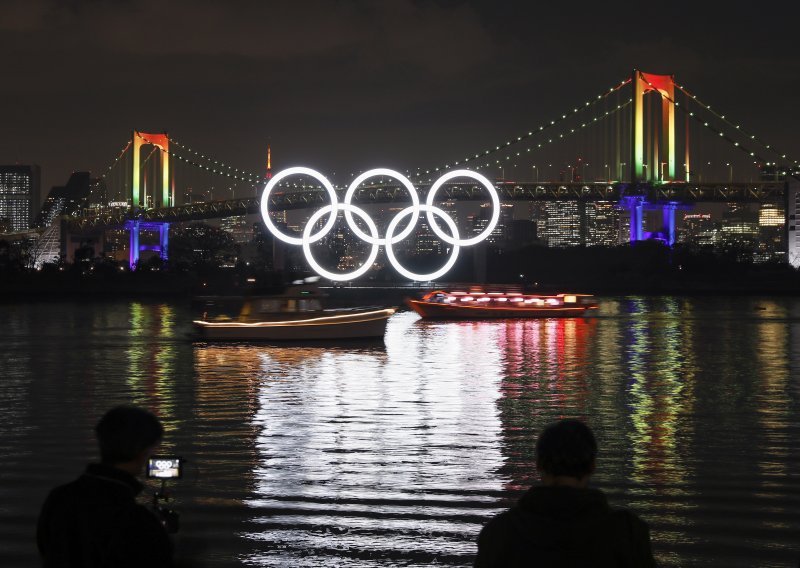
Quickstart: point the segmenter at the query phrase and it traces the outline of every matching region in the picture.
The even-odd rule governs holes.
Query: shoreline
[[[103,277],[65,273],[54,276],[29,273],[5,274],[0,282],[0,303],[65,301],[74,300],[98,302],[111,302],[121,300],[162,300],[191,302],[200,296],[238,297],[268,295],[278,292],[282,287],[274,285],[260,289],[244,287],[231,282],[230,276],[211,278],[189,273],[127,273]],[[688,297],[731,296],[749,297],[760,296],[800,297],[800,282],[797,277],[777,281],[772,274],[757,279],[751,275],[746,280],[738,278],[723,282],[701,279],[632,283],[628,277],[616,281],[605,278],[592,282],[585,281],[579,284],[572,278],[522,286],[527,293],[586,293],[600,297],[623,296],[684,296]],[[506,283],[480,284],[462,281],[458,282],[439,282],[429,285],[404,282],[355,282],[351,284],[320,283],[331,303],[348,305],[360,303],[381,303],[387,305],[401,305],[405,297],[416,297],[424,291],[438,288],[449,289],[480,285],[484,287],[515,285]]]

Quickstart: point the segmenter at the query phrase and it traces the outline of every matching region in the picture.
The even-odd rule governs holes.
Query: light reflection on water
[[[189,461],[188,475],[174,486],[184,521],[178,551],[198,565],[317,566],[469,565],[481,524],[536,480],[533,446],[542,426],[561,417],[582,417],[595,428],[601,448],[595,481],[616,504],[633,506],[650,524],[656,553],[663,565],[778,566],[796,564],[798,519],[798,381],[800,377],[800,301],[791,299],[606,298],[596,319],[425,322],[406,312],[391,319],[384,346],[290,347],[193,344],[187,340],[191,312],[182,306],[136,302],[82,306],[61,304],[10,306],[0,336],[5,347],[0,354],[0,444],[6,461],[0,475],[0,566],[26,566],[36,564],[31,535],[39,505],[48,487],[73,477],[93,454],[91,429],[98,415],[115,403],[131,402],[153,408],[171,431],[162,451],[183,454]]]

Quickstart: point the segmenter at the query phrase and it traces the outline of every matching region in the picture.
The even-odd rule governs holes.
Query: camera
[[[161,488],[153,494],[152,509],[167,532],[171,534],[177,533],[179,528],[179,513],[167,505],[171,497],[166,488],[166,480],[171,479],[177,479],[182,478],[183,458],[175,456],[153,456],[148,461],[146,473],[147,478],[154,479],[162,479]]]
[[[148,478],[167,479],[182,478],[182,458],[173,456],[169,457],[165,456],[154,456],[149,459],[147,466],[147,472],[146,474]]]

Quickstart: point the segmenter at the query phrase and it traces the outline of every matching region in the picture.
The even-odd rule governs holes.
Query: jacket
[[[172,568],[172,545],[165,530],[153,512],[136,502],[136,497],[144,488],[131,474],[110,466],[91,464],[77,480],[53,489],[46,499],[39,517],[37,529],[37,543],[45,568],[125,568],[129,567]]]
[[[538,486],[530,489],[511,509],[496,516],[483,528],[478,539],[478,553],[474,567],[522,567],[597,568],[614,567],[649,568],[655,566],[647,525],[632,512],[622,509],[611,509],[604,494],[600,490],[565,487]]]

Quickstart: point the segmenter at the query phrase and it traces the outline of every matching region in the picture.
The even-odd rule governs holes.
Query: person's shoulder
[[[637,515],[636,513],[629,509],[622,507],[613,507],[610,511],[611,516],[619,521],[638,529],[644,530],[648,530],[648,524]]]
[[[59,485],[49,491],[46,501],[53,503],[63,501],[74,497],[79,493],[80,477],[70,482]]]
[[[485,538],[490,535],[497,534],[504,534],[506,531],[508,526],[512,521],[513,512],[512,514],[513,507],[512,509],[507,509],[493,516],[484,526],[480,532],[479,538]]]

